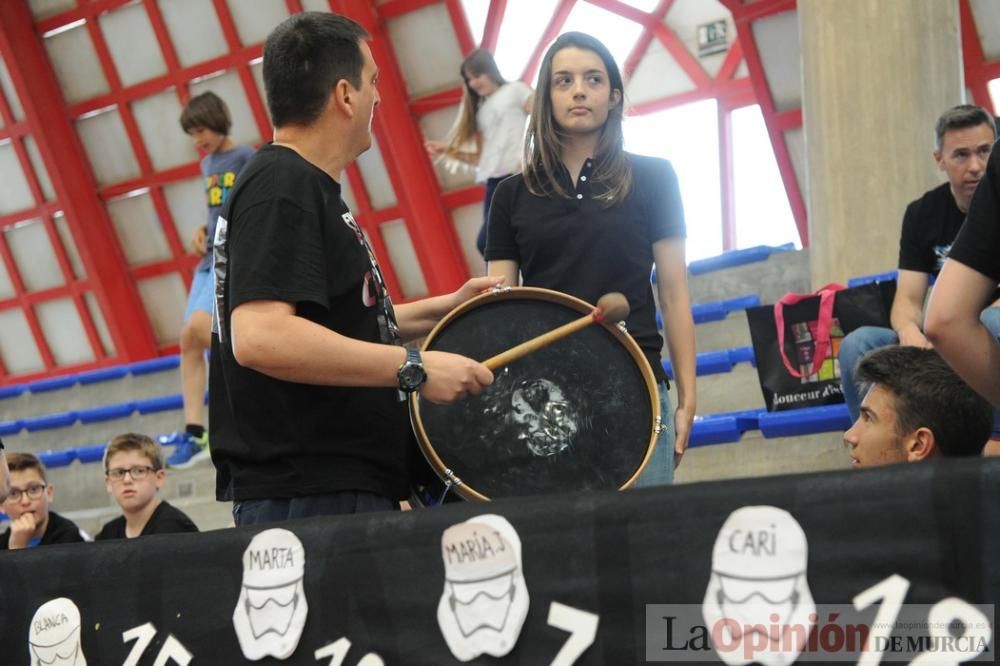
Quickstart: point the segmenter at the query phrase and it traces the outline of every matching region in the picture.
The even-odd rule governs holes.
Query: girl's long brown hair
[[[461,73],[464,83],[464,90],[457,124],[448,137],[447,153],[454,154],[461,151],[461,147],[465,144],[476,139],[478,131],[476,120],[476,115],[483,102],[484,98],[477,94],[468,84],[468,74],[478,75],[485,74],[499,86],[505,85],[506,81],[502,76],[491,53],[484,49],[476,49],[470,53],[461,66]]]
[[[597,197],[610,206],[620,204],[632,188],[632,169],[625,152],[622,125],[624,100],[623,80],[619,69],[608,49],[596,38],[582,32],[567,32],[558,37],[546,52],[539,71],[533,108],[524,146],[524,179],[529,191],[538,196],[557,196],[570,199],[573,194],[562,185],[557,175],[562,166],[561,149],[567,133],[555,122],[551,99],[552,77],[552,62],[555,54],[564,48],[573,47],[593,52],[601,58],[607,70],[611,89],[619,91],[620,101],[609,110],[609,114],[601,132],[596,150],[592,180],[605,185],[606,191]]]

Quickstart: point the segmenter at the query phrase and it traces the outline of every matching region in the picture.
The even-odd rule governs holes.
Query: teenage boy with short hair
[[[104,455],[105,482],[108,493],[112,495],[123,511],[123,515],[105,524],[95,539],[133,538],[146,535],[182,532],[197,532],[198,529],[188,516],[158,496],[158,492],[165,480],[164,462],[160,446],[146,435],[127,433],[115,437],[110,442]]]
[[[16,550],[58,543],[71,543],[82,542],[90,539],[73,522],[50,510],[54,495],[54,486],[47,482],[45,466],[36,456],[26,453],[11,453],[8,459],[11,476],[11,490],[1,508],[10,516],[11,524],[0,537],[0,549]]]

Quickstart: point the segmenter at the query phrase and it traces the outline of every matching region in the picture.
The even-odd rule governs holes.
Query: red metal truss
[[[1000,110],[990,95],[988,85],[991,80],[1000,77],[1000,61],[988,62],[985,58],[974,16],[967,0],[960,0],[959,4],[965,77],[966,87],[970,90],[974,103],[987,109],[996,116]]]

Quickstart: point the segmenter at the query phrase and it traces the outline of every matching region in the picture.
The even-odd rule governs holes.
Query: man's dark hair
[[[204,128],[228,137],[232,122],[229,111],[224,101],[212,92],[206,92],[191,98],[183,110],[179,120],[184,132],[189,133],[194,130]]]
[[[369,34],[357,23],[345,17],[325,12],[304,12],[292,16],[281,23],[267,36],[263,53],[263,78],[268,106],[274,126],[298,125],[307,126],[318,118],[327,102],[331,91],[341,79],[346,80],[355,88],[360,88],[363,57],[359,41],[370,39]]]
[[[880,386],[892,394],[895,403],[897,431],[901,437],[925,426],[934,433],[936,445],[942,455],[948,457],[980,455],[992,431],[994,416],[994,408],[960,378],[934,350],[907,346],[892,346],[873,351],[859,362],[856,373],[858,380],[866,384]]]
[[[935,128],[936,150],[942,150],[944,135],[949,131],[964,129],[984,124],[988,126],[993,133],[995,140],[997,135],[997,128],[993,117],[985,110],[979,106],[963,104],[951,108],[941,115],[938,120]]]

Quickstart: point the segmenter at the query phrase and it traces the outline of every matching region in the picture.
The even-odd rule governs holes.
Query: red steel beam
[[[520,78],[523,81],[530,84],[540,63],[548,44],[558,36],[570,13],[575,5],[576,0],[560,0],[542,36],[531,55]]]
[[[81,144],[65,113],[65,102],[27,6],[20,2],[0,2],[0,48],[25,111],[26,121],[31,128],[80,255],[118,354],[124,359],[135,360],[152,356],[156,350],[155,338],[136,287],[128,277],[119,243],[107,212],[93,188],[94,178]]]
[[[380,266],[388,290],[392,299],[398,302],[402,301],[403,293],[394,269],[389,259],[389,254],[377,224],[374,220],[374,214],[363,178],[356,163],[351,163],[346,170],[346,174],[350,187],[358,208],[358,222],[364,229],[372,246],[373,251],[377,257],[384,257],[386,261],[380,261]],[[388,219],[398,219],[397,216]]]
[[[626,60],[623,66],[623,74],[626,79],[630,78],[634,73],[639,63],[646,53],[655,36],[651,25],[647,24],[644,28],[637,41]],[[659,4],[652,14],[655,23],[659,23],[663,21],[673,4],[675,0],[660,0]]]
[[[507,7],[507,0],[491,0],[487,12],[487,16],[483,31],[481,47],[493,53],[495,53],[499,33]]]
[[[445,4],[458,42],[461,54],[469,54],[476,46],[470,29],[468,20],[460,0],[445,0]]]
[[[988,82],[994,77],[989,76],[984,67],[985,59],[975,19],[967,0],[960,0],[959,4],[962,46],[966,85],[971,92],[974,103],[988,109],[995,114],[999,111],[995,108],[989,91]]]

